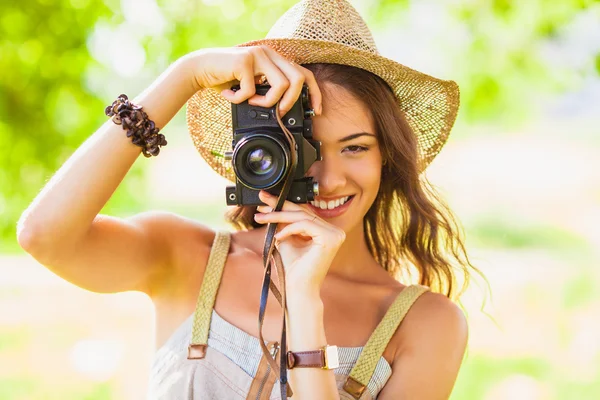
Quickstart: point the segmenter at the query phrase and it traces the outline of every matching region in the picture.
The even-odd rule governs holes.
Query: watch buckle
[[[324,369],[335,369],[339,367],[338,347],[334,345],[335,346],[326,346],[324,349],[324,365],[325,363]]]

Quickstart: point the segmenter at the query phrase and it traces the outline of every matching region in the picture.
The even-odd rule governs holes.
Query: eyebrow
[[[376,137],[376,136],[370,133],[365,132],[362,132],[358,133],[352,134],[338,140],[339,143],[341,143],[349,141],[362,136],[369,136]]]

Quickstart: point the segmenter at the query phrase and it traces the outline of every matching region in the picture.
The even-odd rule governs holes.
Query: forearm
[[[113,194],[141,152],[141,148],[133,144],[122,127],[108,120],[72,154],[23,213],[18,224],[18,235],[21,245],[39,253],[40,256],[54,256],[74,245],[89,229],[94,219]],[[133,101],[141,106],[158,128],[163,128],[193,94],[194,90],[190,79],[186,78],[187,71],[182,62],[176,62],[166,71],[147,89]]]
[[[288,315],[287,319],[288,325],[288,351],[310,351],[318,349],[328,344],[325,333],[323,319],[323,305],[319,295],[288,296]],[[319,368],[294,368],[289,371],[290,384],[294,392],[294,398],[298,400],[313,399],[339,399],[335,378],[333,370],[327,370]]]

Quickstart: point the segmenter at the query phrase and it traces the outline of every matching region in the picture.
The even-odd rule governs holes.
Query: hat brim
[[[390,86],[396,97],[397,103],[418,139],[419,158],[423,169],[433,160],[446,142],[451,129],[456,119],[460,101],[459,86],[453,81],[441,80],[410,68],[380,55],[333,42],[304,39],[263,39],[244,43],[237,47],[267,45],[288,59],[298,64],[326,63],[348,65],[366,70],[380,77]],[[206,161],[220,175],[233,182],[235,178],[230,162],[225,160],[222,155],[231,150],[232,129],[231,104],[212,89],[201,89],[188,101],[186,117],[189,131],[195,146]]]

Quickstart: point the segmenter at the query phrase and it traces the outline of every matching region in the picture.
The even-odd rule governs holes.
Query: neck
[[[346,239],[338,251],[328,271],[328,275],[335,276],[351,280],[363,280],[372,274],[375,268],[378,272],[381,268],[377,264],[367,247],[367,243],[362,224],[361,222],[350,231],[346,233]]]

